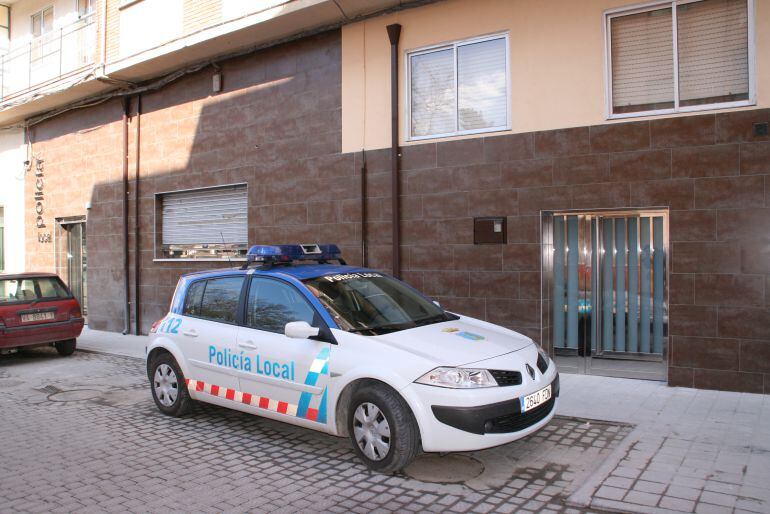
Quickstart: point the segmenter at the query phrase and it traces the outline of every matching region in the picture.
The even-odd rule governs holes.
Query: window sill
[[[626,113],[610,114],[604,118],[609,120],[635,118],[639,118],[651,116],[658,116],[689,113],[742,107],[749,107],[757,105],[756,99],[745,100],[712,104],[683,107],[676,109],[666,109]]]
[[[497,127],[473,130],[440,134],[420,136],[410,136],[405,140],[408,142],[452,138],[475,135],[496,133],[512,131],[511,126],[506,126],[504,127]]]
[[[220,262],[224,263],[235,262],[245,262],[248,260],[244,257],[234,258],[236,257],[228,259],[216,258],[197,258],[199,259],[191,258],[154,258],[152,262]]]

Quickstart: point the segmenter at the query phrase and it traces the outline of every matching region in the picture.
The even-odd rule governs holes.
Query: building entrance
[[[57,259],[57,271],[61,278],[65,280],[72,293],[79,301],[83,315],[87,317],[87,264],[86,241],[86,222],[82,217],[75,219],[58,220],[57,227],[57,240],[58,244]]]
[[[545,214],[543,218],[544,265],[543,296],[547,303],[548,320],[544,320],[545,339],[551,342],[552,353],[560,369],[568,372],[660,380],[667,378],[668,322],[667,267],[668,218],[666,211],[651,211],[557,212]]]

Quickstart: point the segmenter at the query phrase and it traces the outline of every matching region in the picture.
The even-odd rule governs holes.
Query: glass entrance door
[[[549,306],[549,320],[544,325],[557,363],[563,371],[627,377],[665,380],[668,342],[667,275],[667,213],[663,211],[620,212],[553,213],[544,217],[545,267],[544,294]]]
[[[87,316],[87,265],[86,242],[86,228],[84,220],[72,222],[60,222],[59,227],[59,236],[60,246],[58,260],[59,275],[63,278],[74,295],[79,301],[83,315]]]

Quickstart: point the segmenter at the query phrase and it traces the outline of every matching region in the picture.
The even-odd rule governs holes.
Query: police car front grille
[[[485,433],[509,433],[523,430],[545,419],[550,413],[554,407],[555,401],[555,397],[552,396],[549,400],[528,412],[523,413],[514,413],[500,416],[489,421],[485,424]]]
[[[503,370],[489,370],[491,374],[496,381],[499,386],[509,386],[518,385],[522,384],[522,377],[521,373],[517,371]]]
[[[538,353],[537,366],[539,370],[542,374],[546,374],[545,373],[548,368],[548,362],[542,355]]]

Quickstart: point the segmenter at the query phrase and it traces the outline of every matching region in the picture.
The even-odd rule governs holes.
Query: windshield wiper
[[[355,333],[368,332],[370,331],[381,334],[393,332],[410,328],[414,328],[416,325],[412,323],[400,323],[398,324],[393,324],[379,325],[367,327],[353,328],[347,331]]]
[[[437,315],[422,319],[416,320],[415,322],[417,326],[422,326],[458,319],[454,316],[448,313],[444,312]]]

